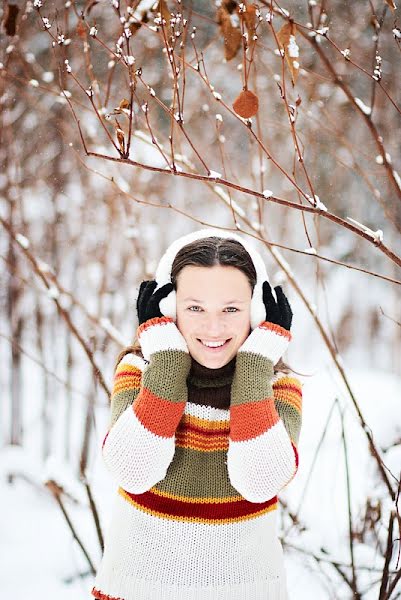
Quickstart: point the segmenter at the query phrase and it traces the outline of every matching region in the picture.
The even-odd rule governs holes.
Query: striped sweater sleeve
[[[246,352],[237,354],[236,370],[233,381],[231,395],[229,446],[227,456],[227,466],[231,484],[250,502],[263,502],[273,497],[293,479],[298,469],[298,442],[301,425],[302,403],[302,384],[297,378],[286,376],[275,378],[273,362],[259,354]]]
[[[107,467],[122,488],[131,493],[144,493],[164,478],[175,453],[175,432],[185,408],[187,394],[185,361],[171,360],[167,352],[159,352],[151,358],[150,364],[131,353],[124,356],[119,363],[115,371],[111,401],[111,423],[102,445],[102,455]]]

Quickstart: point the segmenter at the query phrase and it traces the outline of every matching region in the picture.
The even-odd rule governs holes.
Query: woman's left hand
[[[260,355],[268,359],[275,365],[285,352],[292,338],[290,330],[292,321],[292,311],[289,303],[280,285],[274,288],[277,296],[277,302],[273,296],[271,286],[266,280],[263,284],[263,299],[266,309],[266,319],[257,326],[250,334],[238,351],[239,355],[246,353]]]
[[[293,314],[288,300],[283,291],[281,286],[276,286],[274,289],[276,293],[277,303],[273,296],[271,286],[268,281],[265,281],[262,286],[263,292],[263,299],[266,309],[266,321],[277,324],[289,331],[291,328],[292,318]]]

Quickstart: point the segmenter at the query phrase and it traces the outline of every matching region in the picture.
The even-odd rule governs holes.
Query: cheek
[[[177,309],[177,316],[176,323],[177,327],[183,336],[185,337],[186,334],[190,332],[190,324],[191,326],[190,320],[187,314],[178,308]]]
[[[249,314],[245,315],[244,316],[244,317],[239,325],[239,330],[238,334],[240,339],[243,341],[248,337],[251,331],[250,318]]]

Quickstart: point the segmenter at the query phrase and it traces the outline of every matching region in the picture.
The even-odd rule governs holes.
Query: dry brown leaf
[[[394,0],[385,0],[385,1],[393,11],[397,8],[396,4],[395,4]]]
[[[257,112],[259,107],[259,102],[258,98],[252,91],[248,90],[243,90],[235,100],[233,104],[233,108],[236,113],[243,118],[250,118],[254,116]]]
[[[17,31],[17,19],[19,11],[19,7],[17,5],[13,4],[6,3],[4,9],[3,20],[5,31],[8,36],[14,36]]]
[[[289,49],[290,39],[292,35],[295,39],[296,31],[296,25],[291,22],[286,22],[282,27],[277,34],[277,38],[281,48],[284,52],[285,58],[290,70],[292,80],[292,84],[295,86],[299,72],[299,57],[290,56]]]
[[[133,37],[136,33],[137,33],[142,26],[142,22],[134,22],[129,25],[129,29]]]
[[[119,127],[117,127],[116,130],[117,141],[121,152],[123,154],[125,154],[125,142],[124,131]]]
[[[130,106],[130,101],[125,98],[124,98],[120,101],[119,108],[120,110],[124,109],[128,109]]]
[[[239,13],[244,22],[248,33],[248,45],[251,50],[256,42],[253,38],[256,34],[256,13],[257,5],[251,4],[246,3],[246,11],[243,13]]]
[[[240,29],[234,26],[231,20],[230,13],[226,6],[220,6],[217,11],[217,21],[220,27],[221,33],[223,34],[225,55],[225,59],[228,61],[235,57],[242,43],[242,37]]]
[[[140,21],[136,21],[132,23],[129,24],[129,28],[131,32],[132,36],[133,36],[137,33],[144,23],[147,23],[149,20],[148,10],[144,10],[139,14],[141,14]]]
[[[86,38],[87,34],[87,29],[82,20],[79,20],[76,27],[76,31],[79,37],[84,38]]]
[[[120,101],[119,106],[115,107],[111,113],[109,114],[114,115],[124,114],[128,117],[130,117],[130,102],[125,98],[124,98]]]

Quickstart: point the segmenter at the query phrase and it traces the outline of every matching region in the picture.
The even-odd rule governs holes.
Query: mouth
[[[203,349],[209,353],[213,353],[212,354],[221,352],[227,347],[231,340],[231,338],[230,338],[226,340],[219,340],[214,342],[210,341],[204,340],[197,338],[197,340],[200,345]],[[211,344],[209,345],[206,344]]]

